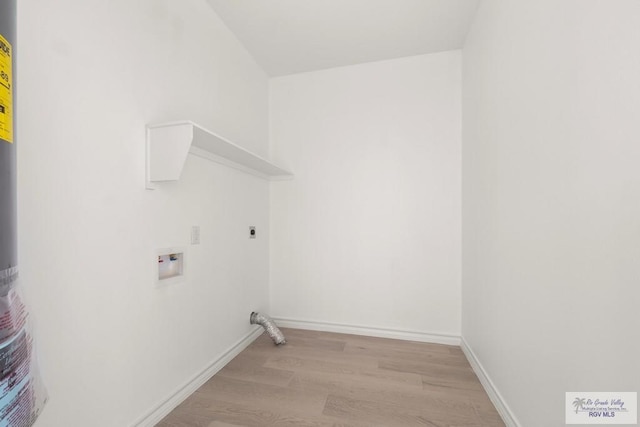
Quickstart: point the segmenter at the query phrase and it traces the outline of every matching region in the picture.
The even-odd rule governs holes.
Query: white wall
[[[578,0],[523,2],[484,0],[463,50],[463,335],[523,427],[564,425],[564,392],[569,391],[637,391],[640,384],[640,345],[637,336],[640,325],[638,313],[640,266],[640,142],[640,3],[633,0]]]
[[[181,181],[151,192],[144,189],[144,124],[189,118],[259,153],[268,154],[268,81],[263,73],[204,1],[150,0],[135,1],[115,0],[21,0],[19,4],[18,97],[20,260],[23,290],[35,323],[40,362],[50,398],[37,427],[128,426],[147,413],[253,329],[247,320],[252,309],[268,310],[268,182],[190,155]],[[158,288],[154,285],[155,249],[170,246],[187,246],[188,280],[184,284]],[[201,246],[189,246],[190,225],[201,225]],[[248,225],[258,226],[259,239],[248,240]]]
[[[460,335],[460,51],[453,51],[307,73],[271,79],[271,140],[274,158],[289,166],[295,173],[294,181],[274,183],[271,189],[271,303],[273,316],[289,319],[410,331]]]

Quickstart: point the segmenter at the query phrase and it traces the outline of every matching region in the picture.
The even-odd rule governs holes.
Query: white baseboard
[[[468,360],[473,370],[477,376],[490,399],[507,427],[521,427],[521,425],[492,381],[471,348],[462,336],[460,347]]]
[[[378,337],[405,340],[460,346],[460,336],[437,333],[431,333],[393,329],[371,327],[365,326],[340,324],[335,323],[293,319],[277,317],[272,317],[278,326],[299,329],[341,333],[348,334]]]
[[[261,335],[263,331],[261,327],[255,327],[255,329],[233,345],[219,357],[211,362],[203,371],[189,380],[180,387],[170,396],[148,413],[133,423],[132,427],[153,427],[188,397],[212,377],[236,356],[252,343],[256,339]]]

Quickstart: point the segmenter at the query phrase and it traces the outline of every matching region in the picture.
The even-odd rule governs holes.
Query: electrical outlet
[[[250,226],[249,229],[249,238],[251,239],[255,239],[256,237],[256,227],[254,226]]]
[[[192,226],[191,229],[191,243],[192,245],[196,245],[200,244],[200,227],[198,226]]]

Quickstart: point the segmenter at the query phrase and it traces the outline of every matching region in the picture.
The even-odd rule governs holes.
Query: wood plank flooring
[[[265,333],[260,337],[157,425],[157,427],[199,427],[336,426],[349,427],[382,426],[491,427],[504,425],[459,347],[294,329],[282,329],[288,342],[283,346],[275,346]]]

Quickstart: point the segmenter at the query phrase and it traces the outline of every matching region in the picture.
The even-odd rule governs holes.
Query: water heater
[[[28,314],[18,290],[17,238],[16,123],[15,101],[16,97],[15,49],[16,43],[16,0],[0,0],[0,427],[29,427],[33,425],[41,412],[47,397],[38,372]]]
[[[16,188],[16,160],[14,99],[15,95],[15,64],[14,53],[16,26],[15,20],[16,14],[16,0],[0,0],[0,295],[5,294],[15,281],[18,273],[17,259]]]

